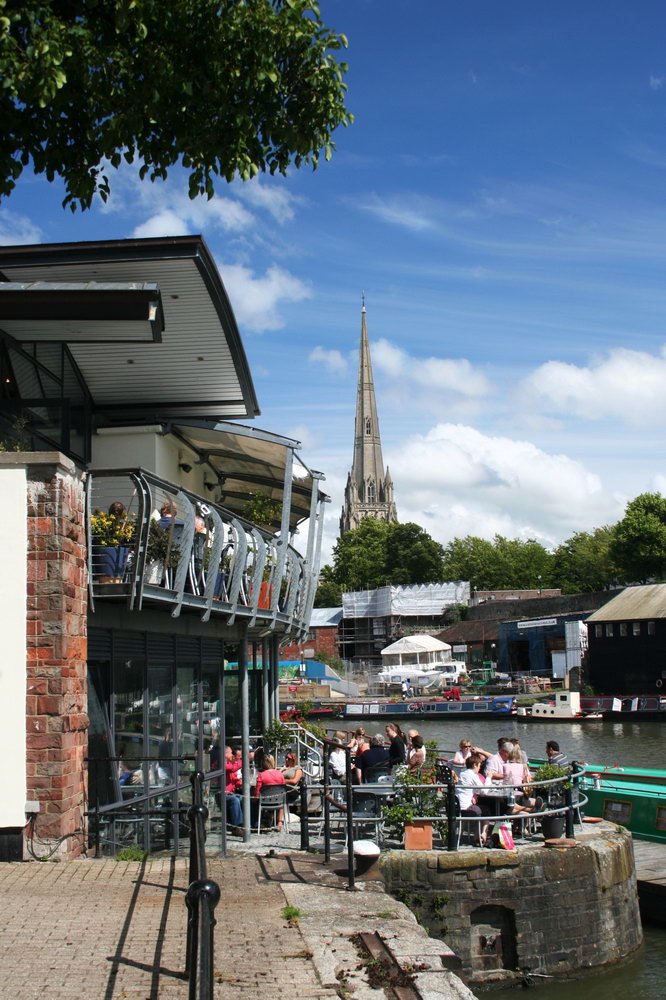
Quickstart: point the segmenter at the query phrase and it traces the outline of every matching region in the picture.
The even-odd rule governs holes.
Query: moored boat
[[[343,717],[347,719],[370,718],[404,718],[425,719],[433,717],[444,719],[455,719],[461,716],[502,716],[511,715],[515,708],[515,697],[507,695],[479,696],[469,698],[463,697],[458,700],[442,698],[411,698],[403,701],[375,700],[347,702],[344,707]]]
[[[666,771],[655,769],[604,767],[588,764],[580,782],[580,789],[589,800],[584,810],[587,817],[599,817],[626,826],[636,838],[666,843]]]
[[[529,707],[518,707],[517,716],[521,721],[550,722],[570,721],[574,722],[589,721],[603,721],[601,712],[584,710],[581,706],[581,696],[578,692],[566,691],[556,691],[546,700],[538,702]]]

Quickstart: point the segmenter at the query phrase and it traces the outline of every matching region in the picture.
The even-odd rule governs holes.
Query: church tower
[[[363,299],[361,318],[361,331],[353,461],[345,489],[344,504],[340,520],[340,534],[358,527],[363,518],[371,517],[389,522],[397,521],[396,507],[393,498],[393,486],[388,468],[384,471],[371,361],[368,341],[365,303]]]

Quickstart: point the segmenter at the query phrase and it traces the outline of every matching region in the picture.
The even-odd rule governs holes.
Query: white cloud
[[[665,81],[665,78],[662,76],[658,76],[651,74],[649,78],[649,85],[652,90],[655,91],[662,89]]]
[[[547,544],[555,544],[574,531],[598,526],[615,520],[622,514],[623,499],[604,492],[600,479],[567,455],[547,453],[528,441],[485,435],[470,426],[440,423],[424,435],[412,437],[390,455],[390,463],[400,521],[415,520],[441,542],[469,533],[491,538],[497,532],[512,537],[535,537]]]
[[[223,280],[232,303],[240,327],[255,331],[273,330],[281,328],[285,325],[278,308],[281,302],[296,302],[310,297],[312,293],[306,284],[278,266],[270,266],[263,276],[257,276],[252,269],[240,264],[225,263],[218,261]]]
[[[25,216],[3,210],[0,214],[0,244],[9,246],[40,243],[43,238],[42,230],[38,226]]]
[[[491,384],[484,374],[476,369],[467,359],[421,358],[410,356],[407,352],[384,339],[380,339],[372,345],[373,366],[391,378],[411,383],[428,390],[454,392],[465,397],[483,397],[491,392]]]
[[[154,238],[159,237],[185,235],[189,232],[189,228],[183,218],[172,211],[166,209],[154,215],[134,229],[132,235],[136,238]]]
[[[595,359],[586,367],[551,360],[537,369],[523,382],[528,404],[552,412],[566,414],[591,420],[614,417],[634,426],[652,425],[656,419],[666,417],[666,344],[658,355],[617,347],[606,356]]]
[[[235,185],[234,191],[242,198],[255,207],[266,210],[277,222],[284,223],[292,220],[295,214],[294,207],[298,200],[287,188],[273,184],[265,184],[256,179],[244,184]]]
[[[308,359],[311,362],[323,364],[332,374],[343,375],[347,373],[348,367],[347,361],[340,351],[335,349],[328,350],[320,346],[316,346],[311,352]]]
[[[413,200],[413,204],[409,205],[404,198],[381,198],[374,195],[358,206],[363,210],[388,223],[415,232],[436,229],[429,206],[418,199]]]

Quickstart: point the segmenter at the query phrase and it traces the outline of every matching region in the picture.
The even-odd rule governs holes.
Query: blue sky
[[[357,122],[337,135],[337,154],[317,171],[293,171],[289,177],[221,187],[213,202],[189,202],[178,170],[165,185],[141,184],[130,167],[111,174],[112,198],[83,214],[61,210],[62,188],[27,176],[0,209],[0,242],[7,243],[203,233],[218,262],[244,338],[262,410],[258,425],[302,439],[306,463],[325,472],[331,500],[325,540],[326,553],[335,539],[343,487],[351,460],[361,291],[365,290],[385,461],[391,466],[399,518],[416,521],[442,542],[468,533],[538,538],[548,544],[619,518],[628,499],[647,489],[666,490],[662,425],[666,416],[666,4],[588,1],[543,3],[488,0],[329,0],[321,5],[326,22],[349,37],[349,104]]]

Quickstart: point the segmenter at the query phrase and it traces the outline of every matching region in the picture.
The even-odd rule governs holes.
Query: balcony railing
[[[99,598],[126,599],[129,610],[139,610],[147,604],[167,603],[174,618],[180,615],[183,608],[198,612],[204,622],[218,615],[231,625],[242,619],[251,627],[295,635],[307,631],[315,590],[321,530],[317,530],[317,521],[323,516],[322,501],[314,500],[307,547],[310,560],[297,551],[283,532],[273,533],[176,485],[140,469],[90,472],[87,479],[87,518],[89,586],[91,609]]]

